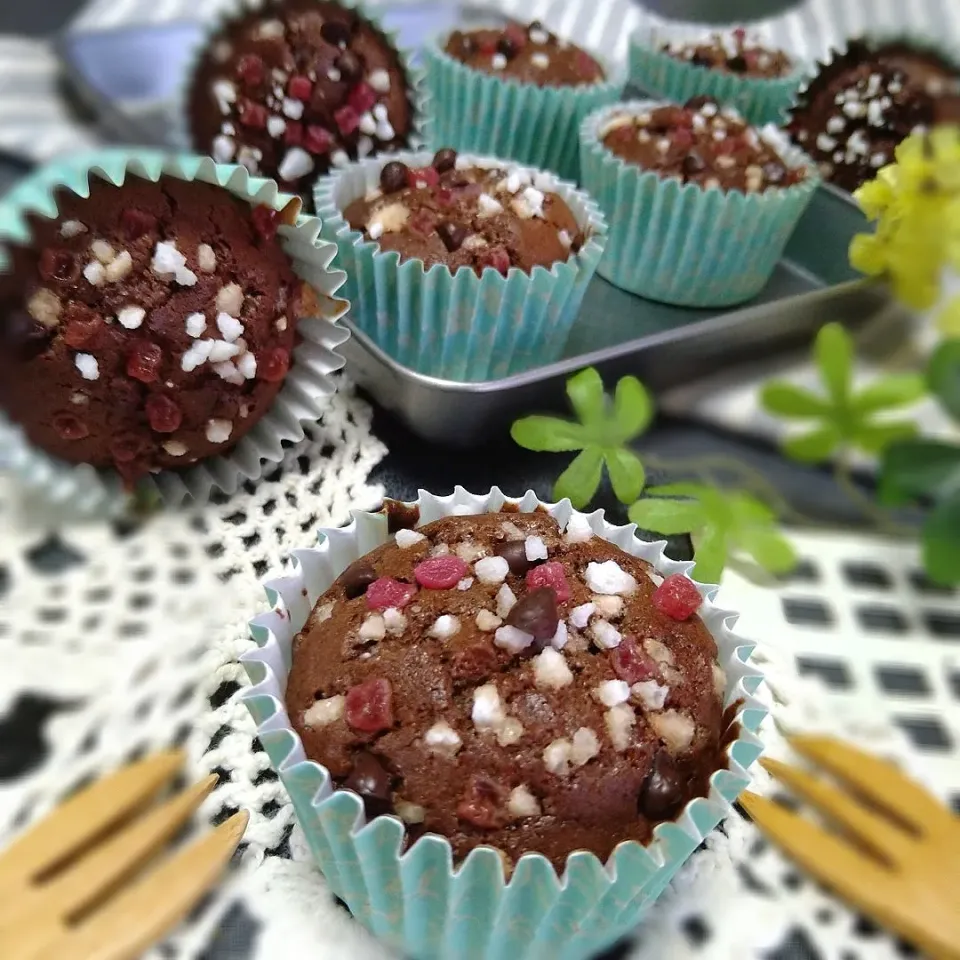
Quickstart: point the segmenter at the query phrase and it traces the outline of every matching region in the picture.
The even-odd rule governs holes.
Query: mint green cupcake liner
[[[580,182],[577,132],[584,117],[597,108],[620,100],[625,78],[608,63],[602,63],[608,79],[603,83],[568,86],[543,87],[491,75],[467,66],[443,51],[448,37],[442,36],[421,51],[425,67],[425,87],[429,100],[428,142],[432,148],[451,147],[459,151],[495,155],[554,172],[573,182]]]
[[[453,272],[443,263],[427,268],[420,259],[401,261],[398,252],[383,252],[378,244],[350,227],[341,213],[351,202],[379,187],[380,169],[393,158],[414,166],[430,165],[432,153],[420,152],[370,158],[317,181],[314,206],[323,222],[323,237],[338,244],[340,266],[348,273],[344,294],[351,302],[351,320],[397,362],[422,374],[456,381],[480,381],[500,378],[558,359],[604,249],[606,224],[595,203],[575,187],[550,175],[493,158],[462,155],[463,163],[527,172],[538,186],[562,196],[588,237],[580,251],[548,268],[537,266],[528,273],[512,267],[505,277],[490,267],[480,276],[465,266]]]
[[[166,470],[144,479],[137,491],[173,506],[189,499],[205,501],[214,488],[232,494],[243,480],[260,478],[264,464],[281,462],[283,441],[298,442],[304,438],[303,424],[318,420],[337,385],[332,375],[346,363],[336,351],[350,335],[338,321],[350,304],[333,296],[344,283],[344,272],[330,268],[337,248],[320,238],[320,220],[300,214],[301,199],[279,191],[274,181],[250,176],[245,168],[187,154],[173,155],[151,150],[110,149],[79,154],[46,164],[19,182],[0,202],[0,269],[6,269],[6,246],[30,243],[28,213],[54,219],[58,214],[56,193],[63,189],[82,197],[89,197],[91,180],[100,179],[119,186],[129,177],[156,182],[163,175],[215,184],[255,206],[266,205],[284,214],[278,234],[297,274],[315,290],[318,316],[300,319],[297,327],[300,338],[288,376],[271,409],[227,454],[202,461],[181,471]],[[0,414],[0,465],[70,517],[117,515],[127,510],[130,501],[114,471],[63,462],[30,445],[21,429]]]
[[[429,833],[404,850],[404,825],[396,816],[381,816],[367,823],[362,802],[353,792],[336,788],[326,767],[307,759],[283,704],[293,644],[319,597],[349,564],[390,539],[385,513],[355,513],[348,527],[320,530],[318,547],[294,551],[290,574],[264,583],[271,610],[251,620],[250,632],[258,647],[242,658],[253,685],[242,696],[257,726],[257,733],[292,800],[300,825],[331,890],[347,904],[356,919],[387,945],[413,960],[585,960],[633,929],[685,861],[721,821],[750,780],[748,770],[763,750],[756,732],[767,711],[756,696],[762,675],[748,662],[752,649],[732,632],[737,616],[714,605],[716,586],[697,585],[704,599],[700,615],[717,642],[719,663],[727,676],[725,704],[738,704],[739,737],[727,748],[728,767],[712,774],[707,797],[692,800],[674,822],[659,824],[647,846],[633,841],[620,843],[605,864],[588,851],[571,854],[560,878],[547,858],[534,852],[521,856],[508,880],[498,851],[480,846],[455,866],[449,841]],[[530,491],[517,501],[506,498],[498,488],[477,496],[458,486],[452,495],[440,498],[422,490],[416,503],[422,525],[446,516],[498,511],[506,504],[526,513],[545,509],[564,526],[574,513],[568,500],[544,505]],[[597,511],[587,516],[593,532],[652,564],[659,574],[689,573],[693,563],[669,560],[664,554],[665,542],[648,543],[635,536],[635,525],[613,526]]]
[[[699,95],[709,96],[726,105],[734,106],[752,125],[781,124],[805,77],[805,70],[798,68],[783,78],[751,78],[708,68],[672,57],[661,49],[665,43],[695,41],[718,32],[721,28],[705,26],[678,25],[668,28],[659,25],[642,27],[631,35],[628,52],[629,76],[631,82],[650,95],[680,103]]]
[[[176,109],[173,115],[174,127],[171,133],[171,142],[176,149],[193,152],[199,149],[193,141],[189,121],[189,99],[195,75],[203,55],[214,38],[233,21],[247,15],[254,7],[267,14],[271,7],[281,7],[284,0],[259,0],[255,6],[248,0],[226,0],[226,6],[219,4],[216,14],[191,52],[189,67],[185,72],[176,97]],[[398,46],[399,32],[386,28],[368,4],[354,0],[335,0],[339,5],[352,10],[366,20],[389,41],[397,53],[407,79],[409,90],[408,101],[413,112],[413,122],[408,138],[409,149],[417,149],[423,145],[425,138],[426,107],[423,70],[412,66],[412,52]],[[386,150],[376,155],[386,156]]]
[[[682,183],[678,178],[665,178],[622,160],[603,145],[601,132],[613,117],[648,112],[665,104],[655,101],[631,101],[598,110],[584,121],[581,131],[581,151],[584,187],[596,200],[609,219],[607,245],[597,272],[615,286],[649,299],[690,307],[718,307],[739,304],[760,292],[772,274],[797,223],[811,199],[820,178],[816,166],[772,125],[757,131],[791,167],[806,167],[808,176],[798,185],[750,193]]]

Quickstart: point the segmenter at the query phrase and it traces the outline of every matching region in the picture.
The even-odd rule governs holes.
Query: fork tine
[[[747,791],[738,799],[749,815],[762,831],[810,874],[868,914],[879,904],[885,902],[890,890],[890,874],[869,858],[857,852],[842,841],[777,803]]]
[[[0,858],[0,896],[8,886],[20,885],[67,858],[111,826],[131,813],[168,783],[184,764],[183,751],[170,751],[153,755],[129,766],[81,791],[43,819],[10,846]]]
[[[108,893],[116,884],[150,859],[185,823],[217,783],[217,775],[210,776],[148,812],[108,839],[47,885],[33,888],[32,894],[14,899],[10,905],[15,922],[19,925],[53,914],[66,922]],[[5,910],[0,903],[0,929],[3,925]]]
[[[789,738],[790,745],[800,754],[822,768],[875,805],[921,833],[936,832],[937,827],[949,829],[953,826],[951,814],[937,799],[891,764],[840,741],[827,737],[802,735]]]
[[[65,955],[74,960],[133,960],[180,921],[217,880],[242,839],[248,820],[248,813],[240,811],[202,838],[168,858],[159,866],[123,892],[58,942],[36,955],[35,960],[61,960]]]
[[[812,776],[805,771],[770,758],[761,758],[760,763],[774,777],[789,787],[818,811],[825,813],[837,823],[842,826],[874,852],[884,858],[899,861],[907,854],[913,845],[913,841],[908,835],[885,818],[873,813],[851,797],[827,783]]]

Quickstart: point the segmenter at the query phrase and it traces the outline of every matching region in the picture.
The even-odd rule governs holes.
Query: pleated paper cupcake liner
[[[268,413],[226,454],[204,460],[181,471],[164,470],[141,481],[138,491],[158,496],[169,506],[191,499],[204,502],[214,488],[232,494],[243,480],[260,478],[264,463],[279,463],[282,458],[282,442],[303,440],[303,423],[315,422],[322,416],[326,400],[337,387],[331,375],[346,362],[335,350],[347,340],[350,332],[335,322],[345,313],[349,303],[334,296],[345,280],[343,272],[330,267],[337,247],[320,239],[320,220],[299,214],[300,199],[280,192],[273,181],[250,176],[245,168],[191,155],[172,155],[150,150],[111,149],[82,154],[38,168],[0,201],[0,268],[4,263],[3,245],[30,243],[30,230],[25,216],[30,213],[54,219],[58,214],[55,192],[63,188],[79,196],[89,196],[90,182],[95,178],[120,186],[129,176],[155,182],[163,175],[215,184],[255,206],[265,205],[283,213],[284,222],[277,233],[296,273],[315,291],[318,316],[301,318],[297,327],[301,341],[294,352],[289,374]],[[116,472],[57,460],[29,443],[23,431],[0,413],[0,449],[4,451],[5,467],[18,475],[27,488],[44,496],[68,515],[87,516],[122,513],[130,503]]]
[[[323,223],[323,236],[339,245],[339,265],[348,273],[344,294],[351,302],[351,320],[397,362],[428,376],[461,381],[481,381],[504,377],[559,358],[587,287],[604,250],[606,222],[594,202],[572,185],[546,174],[496,159],[461,155],[464,162],[528,172],[542,189],[557,193],[568,204],[579,226],[590,234],[580,251],[548,268],[536,265],[529,273],[512,267],[506,276],[489,267],[479,276],[467,266],[453,272],[443,263],[427,268],[420,259],[401,261],[398,252],[386,252],[346,222],[341,212],[353,201],[379,186],[380,170],[388,158],[370,158],[318,181],[314,204]],[[392,155],[410,166],[430,165],[431,152]]]
[[[663,44],[673,42],[695,42],[716,33],[721,28],[678,24],[668,26],[658,25],[640,27],[630,38],[628,56],[630,81],[651,95],[680,103],[699,95],[709,96],[724,104],[734,106],[752,125],[781,124],[806,74],[800,66],[784,78],[757,78],[715,70],[675,58],[662,50]]]
[[[728,766],[711,775],[708,796],[690,801],[675,821],[658,825],[648,845],[630,841],[619,844],[605,864],[588,851],[571,854],[560,878],[547,858],[534,852],[521,857],[508,881],[498,852],[488,846],[475,849],[455,866],[449,841],[429,833],[404,850],[404,824],[395,816],[382,816],[367,822],[361,800],[352,792],[336,788],[327,769],[308,759],[283,705],[293,643],[319,597],[348,565],[389,539],[386,513],[356,513],[348,527],[320,531],[318,547],[295,551],[290,575],[264,583],[271,610],[251,621],[250,632],[259,647],[243,658],[253,685],[244,695],[259,737],[292,800],[309,845],[332,891],[346,902],[356,919],[384,942],[414,960],[585,960],[631,930],[678,870],[728,812],[750,780],[748,771],[763,749],[756,732],[767,711],[755,695],[762,677],[749,662],[751,649],[732,631],[737,616],[714,605],[716,586],[697,585],[704,599],[699,615],[717,642],[719,662],[726,674],[725,705],[737,704],[738,738],[727,748]],[[544,508],[564,526],[574,513],[568,501],[543,505],[532,492],[510,501],[497,488],[478,496],[458,487],[452,495],[440,498],[422,490],[416,503],[421,525],[446,516],[498,511],[508,502],[525,514]],[[665,542],[647,543],[635,536],[635,526],[613,526],[597,511],[587,516],[593,532],[649,563],[662,575],[689,573],[693,563],[672,561],[664,555]]]
[[[201,149],[194,142],[190,127],[190,96],[195,75],[203,55],[212,41],[234,21],[244,16],[253,9],[260,9],[266,13],[272,6],[281,7],[284,0],[226,0],[227,6],[219,5],[217,14],[209,23],[191,53],[190,64],[183,77],[176,100],[175,127],[171,134],[171,141],[176,149],[194,152]],[[386,28],[366,3],[355,0],[335,0],[340,6],[352,10],[373,26],[392,46],[397,53],[408,83],[408,101],[412,110],[412,126],[407,138],[409,149],[417,149],[424,144],[427,113],[423,69],[412,66],[412,53],[398,46],[399,33]],[[312,202],[312,188],[304,187],[303,198],[306,205]],[[375,155],[384,156],[388,151],[382,151]]]
[[[446,36],[422,49],[430,114],[428,141],[433,150],[448,146],[461,151],[495,155],[554,172],[573,182],[579,182],[579,158],[577,146],[577,132],[584,117],[597,108],[620,99],[625,80],[620,70],[602,62],[608,79],[603,83],[545,87],[491,75],[467,66],[445,53]]]
[[[584,188],[595,198],[608,219],[607,247],[597,272],[616,286],[649,299],[690,307],[719,307],[740,303],[759,293],[772,274],[797,223],[811,199],[820,177],[814,164],[772,125],[758,131],[790,167],[806,167],[807,178],[792,187],[768,189],[761,193],[706,188],[674,178],[665,178],[622,160],[603,144],[600,133],[608,120],[617,115],[645,113],[665,104],[655,101],[632,101],[601,109],[585,120],[580,133]]]

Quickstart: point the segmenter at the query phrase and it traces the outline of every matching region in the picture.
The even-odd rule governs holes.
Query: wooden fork
[[[807,772],[766,757],[760,761],[764,768],[839,828],[839,833],[829,832],[775,802],[748,792],[740,797],[741,804],[760,829],[812,875],[866,915],[897,934],[936,960],[960,959],[960,819],[891,764],[830,738],[798,735],[789,741],[798,753],[834,778],[836,786]]]
[[[159,804],[153,802],[183,766],[184,754],[174,751],[152,755],[79,792],[17,840],[0,857],[0,957],[7,960],[128,960],[139,955],[184,917],[219,877],[243,835],[249,816],[239,811],[207,835],[164,859],[156,855],[173,839],[217,782],[214,775]],[[143,877],[136,877],[148,863],[152,867]]]

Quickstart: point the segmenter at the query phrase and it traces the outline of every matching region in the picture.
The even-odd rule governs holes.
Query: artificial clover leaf
[[[689,533],[694,537],[696,565],[693,572],[698,581],[712,583],[718,582],[729,557],[735,554],[747,554],[760,566],[773,573],[786,573],[796,565],[797,557],[791,545],[776,528],[776,516],[767,506],[754,497],[741,491],[725,492],[697,483],[677,483],[647,489],[647,496],[637,501],[629,510],[630,519],[640,528],[664,535]]]
[[[587,368],[567,380],[566,392],[578,421],[548,416],[530,416],[514,421],[510,434],[517,444],[527,449],[543,452],[581,451],[556,481],[553,492],[556,499],[569,498],[576,508],[583,508],[590,502],[601,482],[605,464],[615,494],[621,502],[630,503],[639,497],[645,483],[645,470],[639,458],[628,448],[628,444],[648,427],[654,412],[652,400],[641,382],[633,377],[624,377],[618,383],[612,400],[605,392],[601,377],[594,368]]]
[[[923,377],[911,374],[893,374],[882,377],[856,391],[853,384],[854,352],[851,337],[840,324],[832,323],[821,327],[814,345],[814,356],[825,394],[819,394],[788,382],[774,381],[765,384],[761,392],[761,403],[770,414],[786,419],[812,421],[810,430],[787,438],[783,443],[784,452],[793,459],[813,463],[822,462],[842,448],[854,447],[870,454],[878,454],[890,443],[913,435],[917,429],[911,421],[875,419],[875,415],[915,403],[926,392]]]
[[[933,500],[934,506],[926,518],[921,531],[924,566],[931,579],[951,585],[960,582],[960,447],[936,441],[922,440],[909,440],[890,446],[884,453],[880,477],[880,496],[887,503],[893,505],[914,501]]]
[[[941,343],[931,358],[927,372],[927,382],[930,390],[936,397],[941,405],[955,421],[960,422],[960,340],[954,339]]]

